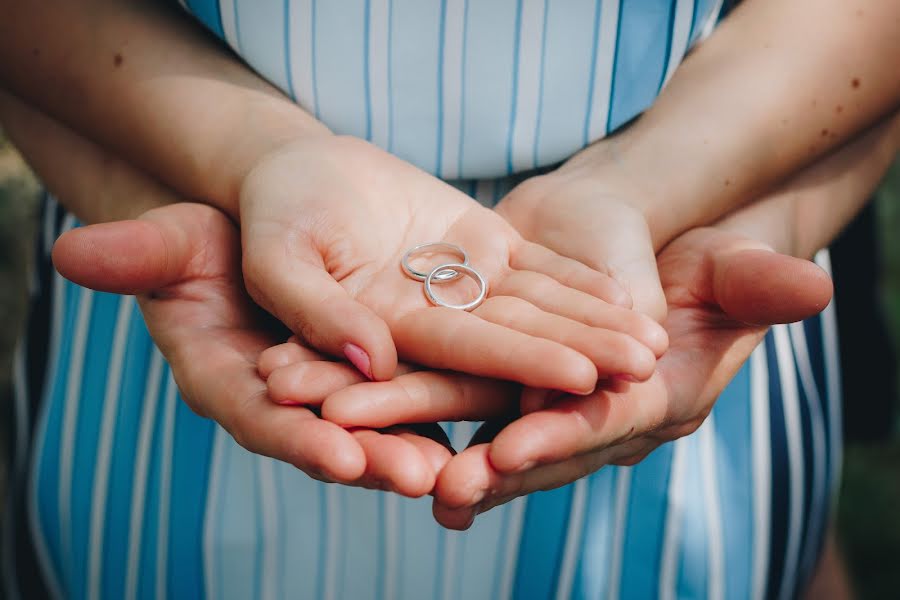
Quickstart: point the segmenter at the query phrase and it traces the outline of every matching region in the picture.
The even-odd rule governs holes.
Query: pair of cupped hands
[[[54,263],[65,277],[94,289],[137,295],[151,335],[171,366],[184,400],[200,415],[216,420],[247,450],[288,462],[318,480],[388,490],[410,497],[432,494],[435,519],[448,528],[467,529],[478,514],[519,496],[564,485],[610,464],[634,464],[659,445],[694,431],[762,336],[767,324],[797,320],[820,311],[831,295],[830,280],[811,263],[781,255],[724,227],[695,228],[660,246],[626,189],[596,177],[584,159],[523,182],[491,211],[451,186],[356,138],[322,135],[293,141],[266,155],[242,178],[239,224],[209,205],[181,202],[150,210],[135,220],[88,226],[65,233],[54,246]],[[460,245],[489,284],[487,301],[471,312],[430,305],[420,283],[404,275],[399,262],[406,249],[437,240]],[[439,425],[440,421],[485,421],[465,448],[453,448]]]

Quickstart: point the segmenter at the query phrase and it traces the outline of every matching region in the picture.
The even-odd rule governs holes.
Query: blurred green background
[[[852,443],[847,445],[838,519],[839,541],[857,593],[864,599],[897,598],[900,588],[900,450],[900,422],[892,424],[893,434],[889,440],[865,443]],[[20,330],[26,305],[25,280],[39,192],[38,184],[0,132],[0,325],[0,402],[9,403],[9,370],[14,342]],[[879,298],[885,309],[895,346],[900,337],[900,235],[900,160],[898,160],[879,191],[875,201],[878,229],[877,233],[883,254],[884,264],[879,285]],[[0,454],[8,449],[9,423],[0,422]],[[5,461],[0,455],[0,499],[4,497]],[[851,399],[865,404],[867,398]]]

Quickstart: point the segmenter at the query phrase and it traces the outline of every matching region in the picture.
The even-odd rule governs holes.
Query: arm
[[[8,93],[0,91],[0,122],[9,138],[21,153],[49,191],[62,201],[69,210],[77,216],[82,223],[91,224],[136,218],[145,212],[177,201],[175,192],[142,173],[126,162],[24,103]]]
[[[595,348],[613,348],[609,342],[592,345],[591,357],[568,345],[573,338],[561,336],[557,317],[603,314],[615,309],[597,298],[594,311],[579,311],[550,299],[576,298],[574,288],[622,303],[626,295],[611,278],[529,244],[506,222],[456,189],[359,139],[335,136],[292,103],[155,0],[58,0],[49,11],[45,3],[6,2],[0,32],[0,76],[6,86],[47,113],[148,171],[183,196],[207,201],[241,222],[243,278],[252,298],[314,347],[333,356],[346,356],[372,379],[386,380],[396,371],[397,356],[427,366],[515,380],[544,387],[591,391],[600,373],[648,377],[665,337],[654,323],[637,323],[636,340],[622,318],[609,317],[612,341],[622,349],[601,356]],[[468,248],[470,260],[491,283],[489,299],[472,312],[433,310],[419,288],[399,273],[398,264],[405,248],[442,239]],[[552,277],[558,273],[577,273],[577,282],[553,280],[550,297],[541,293],[535,310],[534,286],[522,284],[523,276]],[[607,328],[582,321],[572,326],[593,338]],[[521,300],[509,311],[509,296]],[[567,368],[553,369],[550,357]]]
[[[243,65],[186,18],[162,2],[135,0],[61,0],[50,3],[3,0],[0,4],[0,85],[92,140],[116,151],[188,197],[200,198],[237,218],[238,195],[242,179],[260,157],[296,137],[328,135],[328,130]]]
[[[896,76],[900,53],[900,3],[838,0],[745,0],[709,38],[685,60],[653,106],[626,132],[595,144],[562,169],[582,171],[596,181],[621,181],[629,197],[647,216],[656,250],[684,230],[711,222],[766,191],[771,185],[843,143],[895,110],[900,102],[900,77]]]
[[[871,198],[882,178],[900,151],[900,111],[862,134],[844,146],[793,176],[760,200],[726,217],[716,224],[717,228],[736,232],[767,243],[778,252],[809,259],[819,250],[830,244]]]
[[[806,258],[829,243],[865,203],[900,147],[900,118],[898,114],[786,181],[771,193],[712,227],[694,229],[676,238],[659,253],[659,269],[669,311],[664,324],[670,336],[670,348],[658,362],[657,373],[647,382],[603,389],[586,398],[567,397],[549,402],[543,397],[525,409],[536,410],[505,427],[490,444],[473,445],[452,459],[440,474],[435,493],[435,516],[444,526],[467,529],[476,515],[519,496],[565,485],[608,464],[634,464],[662,443],[692,433],[701,424],[717,398],[762,338],[767,325],[799,320],[823,310],[832,292],[827,276],[812,264],[771,250]],[[589,248],[593,238],[581,240]],[[579,217],[591,220],[589,211]]]

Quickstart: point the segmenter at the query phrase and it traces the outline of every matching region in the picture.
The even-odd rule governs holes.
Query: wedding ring
[[[465,264],[459,263],[449,263],[436,266],[426,277],[424,286],[426,295],[431,303],[438,306],[457,309],[465,311],[470,311],[481,305],[487,296],[487,283],[480,273],[475,269]],[[445,301],[435,295],[432,285],[436,279],[444,273],[451,272],[455,273],[454,279],[464,273],[476,281],[479,287],[479,293],[475,299],[465,304],[452,304]]]
[[[434,252],[438,250],[444,250],[461,257],[461,263],[452,263],[468,266],[468,256],[464,249],[454,244],[443,242],[435,242],[418,245],[412,248],[405,253],[401,260],[401,264],[404,271],[413,279],[424,282],[430,276],[432,276],[433,281],[437,283],[449,282],[457,279],[463,274],[455,270],[449,269],[427,272],[421,272],[411,267],[409,260],[415,255]]]

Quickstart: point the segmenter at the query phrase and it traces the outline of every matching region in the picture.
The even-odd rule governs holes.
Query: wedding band
[[[465,264],[459,263],[450,263],[437,266],[426,276],[424,285],[426,295],[431,303],[437,306],[457,309],[465,311],[470,311],[481,305],[487,296],[487,283],[480,273],[475,269]],[[454,278],[464,274],[468,275],[475,280],[479,287],[479,293],[475,299],[465,304],[452,304],[445,301],[436,296],[432,287],[433,282],[443,273],[451,271],[456,274]]]
[[[433,280],[438,283],[449,282],[457,279],[463,274],[455,270],[449,269],[427,272],[421,272],[411,267],[409,261],[413,256],[434,251],[439,249],[448,250],[451,254],[455,254],[461,258],[461,263],[452,263],[468,266],[468,256],[464,249],[454,244],[443,242],[436,242],[418,245],[412,248],[405,253],[401,260],[401,264],[404,271],[412,278],[419,281],[425,281],[429,276],[433,275]]]

